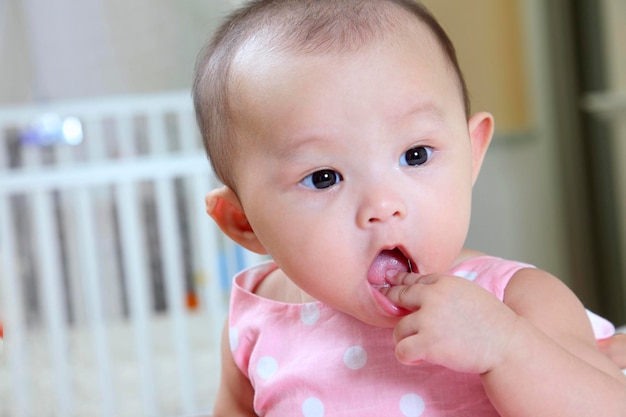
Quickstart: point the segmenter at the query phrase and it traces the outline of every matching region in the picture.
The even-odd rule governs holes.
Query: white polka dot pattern
[[[470,281],[474,281],[477,277],[478,273],[474,271],[470,271],[461,270],[453,272],[453,275]]]
[[[318,305],[315,303],[308,303],[302,305],[300,313],[300,318],[303,323],[308,326],[312,326],[316,324],[320,317],[320,311]]]
[[[418,417],[422,415],[425,410],[425,404],[422,398],[418,394],[410,393],[403,396],[400,400],[399,406],[401,411],[404,416],[409,417]]]
[[[325,412],[323,403],[319,399],[314,397],[310,397],[305,400],[302,406],[302,413],[304,417],[323,417]]]
[[[347,349],[344,354],[343,359],[344,363],[349,369],[356,370],[361,369],[366,364],[367,360],[367,353],[363,347],[359,346],[354,346]]]
[[[270,378],[275,374],[278,369],[278,363],[276,359],[270,356],[265,356],[260,358],[257,364],[257,373],[261,378],[266,380]]]

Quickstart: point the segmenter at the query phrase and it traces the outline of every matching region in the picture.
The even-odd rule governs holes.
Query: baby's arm
[[[542,416],[566,415],[587,416],[626,416],[626,381],[617,366],[598,350],[592,330],[581,303],[567,287],[557,279],[542,271],[534,269],[524,269],[515,274],[506,289],[504,301],[519,317],[509,353],[501,364],[483,375],[483,382],[494,404],[503,415],[522,415],[518,407],[523,403],[527,409],[525,415]]]
[[[396,355],[401,362],[409,364],[425,360],[462,372],[479,373],[491,401],[502,416],[626,416],[626,380],[616,365],[598,351],[588,318],[579,300],[559,280],[540,270],[524,269],[514,275],[505,292],[504,303],[477,285],[458,277],[437,274],[422,276],[408,273],[399,278],[403,285],[390,288],[387,295],[395,304],[413,312],[401,319],[394,331]]]
[[[214,411],[214,417],[245,417],[256,416],[253,409],[253,400],[254,392],[249,380],[246,378],[235,364],[229,344],[228,331],[228,325],[226,324],[222,335],[221,352],[221,360],[222,364],[220,384]]]

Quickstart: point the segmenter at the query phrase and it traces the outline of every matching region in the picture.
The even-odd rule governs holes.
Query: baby
[[[489,112],[471,114],[467,91],[452,45],[440,25],[421,5],[409,0],[258,0],[237,11],[223,24],[199,59],[193,90],[198,121],[214,171],[225,186],[206,195],[207,212],[230,238],[253,252],[272,255],[272,261],[240,273],[234,280],[229,321],[224,331],[221,383],[215,408],[215,416],[507,416],[626,416],[626,380],[615,363],[597,349],[596,340],[610,335],[592,327],[581,302],[558,279],[530,265],[496,258],[463,247],[469,224],[472,189],[493,133],[494,121]]]

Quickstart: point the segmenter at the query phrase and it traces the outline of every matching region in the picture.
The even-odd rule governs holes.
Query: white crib
[[[4,325],[4,342],[0,362],[0,416],[173,416],[210,414],[216,387],[219,362],[218,351],[230,276],[237,270],[259,259],[222,238],[204,211],[204,194],[214,185],[210,167],[202,151],[188,91],[154,95],[119,97],[4,109],[0,109],[0,320]],[[51,131],[67,121],[63,135]]]

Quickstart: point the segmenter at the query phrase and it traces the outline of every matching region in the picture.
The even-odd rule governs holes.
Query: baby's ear
[[[492,138],[494,130],[494,120],[492,114],[485,112],[480,112],[471,116],[468,121],[468,125],[472,149],[472,162],[473,166],[472,173],[472,183],[475,183],[482,165],[483,160]]]
[[[241,204],[236,194],[228,186],[223,186],[208,193],[205,198],[206,210],[207,214],[212,217],[223,232],[234,241],[245,248],[256,253],[263,254],[268,253],[258,239],[247,219]]]

